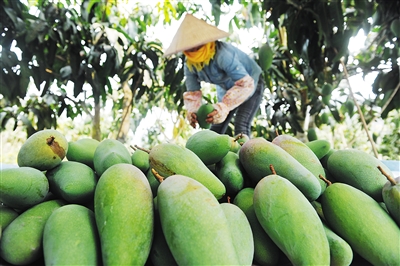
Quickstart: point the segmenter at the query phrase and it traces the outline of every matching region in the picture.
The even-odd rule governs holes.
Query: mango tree
[[[180,85],[172,78],[165,77],[167,85],[164,85],[161,69],[166,68],[168,72],[175,71],[177,60],[162,66],[162,44],[155,38],[146,35],[148,28],[158,23],[160,16],[149,6],[138,3],[130,6],[129,12],[123,13],[125,9],[117,7],[117,1],[83,1],[79,7],[77,1],[69,1],[53,3],[53,1],[38,1],[34,6],[28,6],[19,1],[2,1],[0,6],[2,14],[1,65],[0,79],[2,91],[1,122],[3,128],[12,117],[16,128],[21,121],[27,129],[28,136],[39,130],[57,126],[57,118],[64,112],[73,119],[85,112],[92,117],[92,137],[99,140],[105,137],[101,134],[100,125],[101,111],[107,98],[113,97],[113,107],[119,115],[115,118],[118,122],[116,138],[123,140],[130,129],[130,122],[133,105],[138,104],[141,111],[133,120],[137,125],[150,108],[162,98],[169,99],[180,92]],[[40,95],[26,99],[30,79]],[[73,92],[69,93],[66,88],[72,84]],[[171,83],[175,90],[169,90]],[[177,77],[183,77],[180,71]],[[165,8],[160,5],[160,12]]]

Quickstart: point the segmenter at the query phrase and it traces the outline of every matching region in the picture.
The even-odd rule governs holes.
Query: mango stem
[[[234,139],[235,142],[239,140],[239,139],[243,137],[243,133],[239,133]]]
[[[384,170],[379,164],[377,167],[380,171],[387,179],[393,186],[397,184],[394,178],[392,177],[385,171]]]
[[[130,145],[131,148],[135,150],[139,149],[140,150],[144,151],[148,153],[150,153],[150,150],[140,147],[137,145],[133,145],[135,146]]]
[[[320,174],[319,177],[319,178],[323,180],[327,185],[328,186],[332,184],[333,183]]]
[[[163,177],[153,168],[151,168],[152,173],[153,173],[156,178],[160,183],[164,181],[164,177]]]
[[[269,165],[271,166],[269,166],[272,173],[272,174],[276,175],[276,172],[272,164]]]

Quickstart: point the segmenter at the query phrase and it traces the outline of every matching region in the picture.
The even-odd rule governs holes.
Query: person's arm
[[[196,128],[197,118],[196,112],[197,112],[202,103],[202,92],[203,91],[200,90],[196,91],[187,91],[183,93],[184,105],[187,111],[186,116],[186,117],[190,124],[193,128]]]
[[[201,87],[199,82],[197,79],[197,75],[195,75],[195,73],[189,71],[185,65],[184,72],[186,80],[185,82],[187,91],[183,93],[183,95],[184,105],[187,111],[186,116],[186,117],[190,124],[193,128],[196,128],[197,118],[196,113],[201,105],[202,103],[202,92],[200,89]]]
[[[220,102],[213,104],[214,111],[210,113],[207,117],[206,121],[210,123],[217,124],[222,123],[226,118],[230,111],[234,109],[240,105],[244,102],[250,97],[254,90],[254,79],[249,75],[247,75],[235,82],[234,86],[228,90]]]
[[[254,79],[248,73],[243,65],[235,56],[227,57],[219,57],[218,61],[219,67],[224,71],[234,80],[236,80],[234,86],[228,90],[220,102],[214,104],[214,111],[208,115],[207,122],[211,123],[216,124],[222,123],[226,118],[229,112],[234,109],[240,105],[250,97],[253,93],[255,89]],[[231,61],[226,59],[231,58]]]

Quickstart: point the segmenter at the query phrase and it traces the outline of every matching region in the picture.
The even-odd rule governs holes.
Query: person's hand
[[[199,91],[190,91],[184,92],[183,96],[184,102],[184,106],[187,108],[186,117],[190,125],[194,128],[196,128],[197,121],[197,117],[196,113],[202,103],[202,93],[199,89]]]
[[[207,115],[206,121],[207,123],[218,124],[224,122],[228,115],[230,110],[229,111],[229,107],[224,103],[222,102],[218,102],[220,103],[213,104],[214,110],[215,111],[213,111]]]
[[[189,121],[190,125],[194,128],[198,127],[197,126],[198,120],[197,122],[197,117],[196,113],[191,113],[189,119]]]

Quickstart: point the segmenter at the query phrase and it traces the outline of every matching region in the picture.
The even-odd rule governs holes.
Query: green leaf
[[[18,97],[23,98],[25,97],[30,80],[31,72],[29,68],[26,64],[22,63],[20,66],[21,68],[19,85],[18,90]]]

